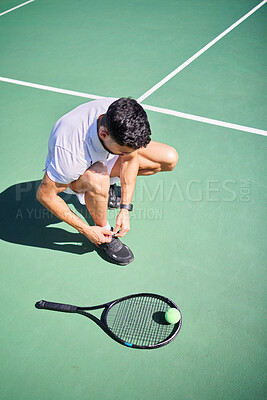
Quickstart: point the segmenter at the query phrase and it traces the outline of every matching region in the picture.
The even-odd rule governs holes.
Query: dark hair
[[[109,107],[106,114],[106,127],[111,137],[121,146],[125,145],[132,148],[137,149],[144,147],[150,142],[151,138],[150,139],[151,132],[150,127],[146,113],[140,104],[136,100],[129,98],[120,98],[112,103]]]

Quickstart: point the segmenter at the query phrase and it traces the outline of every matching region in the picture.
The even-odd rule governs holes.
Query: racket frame
[[[57,303],[53,303],[42,300],[36,303],[36,308],[45,309],[56,311],[71,313],[76,313],[85,316],[93,321],[107,334],[113,339],[119,343],[123,345],[131,348],[146,349],[152,349],[161,347],[171,342],[178,334],[181,328],[182,322],[182,315],[180,310],[176,304],[173,301],[166,297],[161,295],[150,293],[139,293],[122,297],[113,301],[99,305],[95,306],[85,307],[75,306]],[[150,345],[138,345],[126,342],[120,338],[114,333],[109,329],[107,322],[107,316],[111,308],[115,305],[121,302],[131,298],[138,297],[145,297],[147,296],[157,298],[164,301],[168,304],[170,308],[175,308],[179,311],[180,315],[180,319],[174,326],[173,333],[164,340],[156,344]],[[88,312],[89,311],[103,309],[100,319],[94,315]],[[42,306],[38,306],[39,303]]]

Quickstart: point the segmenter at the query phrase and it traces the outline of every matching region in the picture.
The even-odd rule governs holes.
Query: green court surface
[[[1,216],[1,336],[0,397],[4,400],[229,400],[266,400],[266,216],[266,134],[266,2],[220,39],[219,35],[260,4],[260,0],[185,0],[147,1],[35,0],[9,12],[5,12],[21,4],[16,0],[1,0],[0,5],[0,38],[1,185],[0,192]],[[49,134],[57,119],[78,105],[92,100],[93,96],[132,97],[140,100],[147,110],[154,140],[166,143],[178,149],[179,161],[174,171],[138,178],[134,198],[134,210],[131,216],[131,230],[123,240],[134,251],[135,261],[123,268],[103,260],[86,238],[47,212],[35,199],[36,190],[42,178]],[[35,310],[34,303],[41,299],[79,305],[97,305],[131,293],[155,292],[170,298],[182,309],[183,323],[179,335],[167,346],[153,350],[130,349],[113,341],[94,323],[81,316]],[[144,98],[145,93],[215,39],[219,40]],[[85,211],[70,195],[68,205],[82,217]],[[109,222],[115,224],[116,212],[109,210]],[[148,106],[158,107],[153,112]]]

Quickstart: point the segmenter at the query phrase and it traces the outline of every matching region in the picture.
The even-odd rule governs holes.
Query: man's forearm
[[[57,195],[45,196],[40,193],[36,196],[43,206],[44,206],[53,214],[58,218],[78,230],[80,233],[85,234],[90,230],[90,226],[81,219],[73,212],[70,209],[63,199]]]
[[[123,157],[121,165],[120,182],[121,180],[121,203],[124,204],[129,204],[131,203],[134,192],[139,166],[138,158],[139,157],[135,156],[130,158]]]

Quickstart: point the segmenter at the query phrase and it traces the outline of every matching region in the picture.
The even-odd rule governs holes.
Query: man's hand
[[[86,232],[84,232],[85,236],[94,244],[98,246],[103,243],[110,243],[112,239],[113,233],[111,231],[101,227],[95,226],[90,226]]]
[[[96,245],[99,245],[103,243],[107,243],[111,242],[112,236],[112,232],[101,227],[95,226],[90,226],[80,218],[73,212],[72,212],[68,206],[62,198],[57,195],[65,190],[69,185],[59,184],[54,182],[47,176],[46,172],[45,175],[37,193],[37,199],[50,211],[58,218],[67,223],[71,226],[78,230],[80,233],[85,235],[90,241]]]
[[[116,222],[115,230],[114,230],[116,237],[122,237],[126,235],[126,233],[130,230],[129,211],[126,209],[121,209],[121,210],[117,217]],[[121,230],[120,231],[120,232],[117,231]]]

